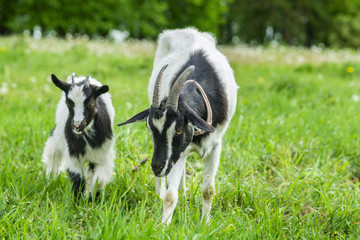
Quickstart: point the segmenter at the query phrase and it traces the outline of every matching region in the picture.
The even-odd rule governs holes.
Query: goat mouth
[[[165,172],[161,171],[156,173],[153,171],[154,175],[157,177],[164,177],[168,175],[171,170],[172,169],[168,167]]]
[[[165,174],[153,174],[157,177],[164,177],[168,175]]]
[[[78,130],[74,128],[73,131],[75,134],[79,135],[83,133],[83,131],[82,130]]]

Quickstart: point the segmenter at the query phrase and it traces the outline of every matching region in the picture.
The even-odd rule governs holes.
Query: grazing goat
[[[85,192],[90,193],[90,200],[99,196],[99,190],[94,196],[95,185],[100,191],[110,181],[113,174],[114,161],[113,160],[115,156],[114,145],[115,140],[112,129],[114,116],[114,109],[111,100],[110,94],[108,93],[109,87],[88,76],[86,77],[77,77],[73,74],[69,77],[66,82],[59,80],[53,73],[51,76],[54,84],[63,91],[56,113],[56,125],[46,143],[43,154],[42,160],[46,166],[46,172],[48,176],[52,175],[56,176],[60,171],[66,169],[73,184],[73,188],[75,200],[79,197],[79,194],[84,192],[86,183],[87,187]],[[84,165],[87,161],[88,166],[84,177]]]
[[[233,72],[225,56],[217,50],[215,40],[209,33],[201,33],[191,27],[181,30],[166,31],[159,36],[158,44],[148,90],[151,107],[120,124],[119,126],[141,120],[146,120],[146,125],[152,135],[154,148],[151,166],[156,178],[156,188],[157,192],[163,200],[163,215],[162,222],[167,224],[171,222],[172,215],[178,200],[178,189],[181,183],[185,191],[185,164],[188,153],[194,151],[204,158],[204,174],[202,188],[203,207],[201,220],[208,222],[213,196],[215,192],[215,176],[218,168],[222,142],[222,138],[235,111],[238,87],[234,79]],[[167,188],[165,192],[165,180],[163,176],[167,176]]]

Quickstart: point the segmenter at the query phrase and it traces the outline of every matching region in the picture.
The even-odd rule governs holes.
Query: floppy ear
[[[70,84],[67,83],[58,79],[54,74],[51,75],[53,83],[59,88],[64,91],[65,91],[66,93],[69,88]]]
[[[192,109],[188,109],[185,113],[185,117],[196,127],[200,129],[205,131],[206,132],[212,132],[215,130],[214,127],[209,124],[196,114]]]
[[[95,93],[94,94],[96,99],[99,95],[100,95],[105,93],[109,91],[109,89],[108,85],[104,85],[100,87],[96,87],[95,89]]]
[[[144,121],[149,115],[149,109],[147,109],[137,114],[128,120],[124,122],[117,125],[117,126],[121,126],[131,123],[138,121]]]

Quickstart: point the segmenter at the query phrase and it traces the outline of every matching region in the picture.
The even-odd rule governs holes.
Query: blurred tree
[[[62,37],[67,33],[75,33],[104,36],[108,33],[110,29],[117,29],[129,31],[132,37],[136,37],[141,38],[146,37],[150,37],[154,38],[158,33],[158,29],[166,25],[166,20],[165,16],[166,4],[158,0],[149,0],[145,1],[135,0],[131,1],[123,0],[81,1],[81,0],[21,0],[10,1],[4,0],[0,0],[0,30],[2,34],[13,32],[18,33],[26,29],[33,29],[34,26],[39,26],[45,31],[49,31],[53,30]]]
[[[360,0],[344,0],[345,4],[347,8],[347,11],[343,11],[337,14],[335,20],[334,29],[334,33],[329,33],[329,44],[332,46],[342,47],[343,46],[360,47],[360,37],[358,37],[360,34]]]
[[[11,32],[11,30],[9,26],[9,19],[12,18],[16,17],[15,10],[16,3],[17,1],[15,0],[14,1],[10,1],[9,3],[6,1],[0,1],[0,34],[4,35],[5,34],[10,34]]]
[[[222,24],[225,25],[226,21],[226,13],[228,10],[229,2],[232,2],[232,0],[165,0],[168,5],[168,9],[166,13],[166,16],[169,22],[169,28],[180,28],[190,26],[196,26],[199,30],[204,31],[212,32],[215,36],[219,37]]]
[[[5,0],[0,0],[0,33],[3,34],[12,32],[19,33],[26,29],[33,29],[34,26],[38,25],[45,31],[55,30],[61,37],[68,33],[76,33],[92,35],[106,35],[110,29],[114,28],[128,31],[131,37],[140,38],[156,38],[159,32],[166,28],[178,28],[188,26],[195,26],[201,30],[205,31],[209,31],[217,35],[219,34],[220,25],[225,24],[225,14],[228,10],[228,0],[149,0],[145,1],[141,0],[134,0],[130,1],[124,0],[83,1],[77,0],[15,0],[11,1]]]
[[[295,0],[291,1],[283,0],[235,0],[230,7],[228,26],[226,34],[228,40],[235,35],[245,42],[262,43],[273,40],[280,40],[287,44],[304,45],[309,46],[322,43],[326,46],[346,46],[359,47],[359,44],[349,32],[353,34],[359,34],[359,13],[360,0],[334,0],[330,1],[322,0]]]
[[[141,0],[130,0],[129,9],[130,11],[127,12],[127,16],[121,16],[128,22],[127,29],[130,33],[130,37],[141,38],[148,38],[155,39],[160,32],[168,27],[169,25],[167,20],[165,14],[168,8],[166,2],[157,0],[149,0],[145,1]]]
[[[158,33],[167,28],[180,28],[188,26],[196,26],[199,30],[212,32],[218,39],[219,43],[225,43],[241,41],[257,44],[261,44],[275,41],[287,44],[311,46],[315,44],[322,44],[326,46],[349,47],[360,47],[360,38],[356,37],[360,34],[360,0],[291,0],[160,0],[134,0],[130,1],[124,0],[83,1],[77,0],[0,0],[0,34],[20,33],[26,29],[31,30],[36,26],[40,26],[45,33],[53,30],[59,35],[65,37],[66,33],[77,34],[87,34],[91,36],[106,36],[111,28],[129,32],[130,37],[156,39]]]

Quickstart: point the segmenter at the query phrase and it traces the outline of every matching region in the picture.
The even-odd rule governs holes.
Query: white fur
[[[157,129],[160,133],[162,133],[166,119],[166,111],[161,118],[157,119],[154,118],[152,122],[153,124]]]
[[[202,220],[205,219],[208,223],[212,200],[215,190],[215,177],[219,162],[222,138],[235,111],[237,98],[237,91],[238,87],[234,78],[233,72],[225,56],[217,50],[215,38],[210,34],[200,32],[194,28],[181,29],[165,31],[159,35],[157,48],[154,61],[153,70],[151,75],[148,90],[150,104],[152,100],[156,77],[164,65],[168,64],[163,76],[160,98],[162,99],[168,95],[170,83],[175,75],[188,60],[191,54],[198,50],[204,51],[208,60],[215,70],[227,97],[228,105],[228,121],[216,127],[215,131],[211,133],[201,141],[200,146],[191,143],[174,166],[167,177],[168,183],[168,188],[164,195],[164,202],[163,223],[169,224],[171,221],[172,214],[175,208],[178,197],[177,192],[181,181],[183,185],[183,189],[186,189],[185,184],[185,164],[187,154],[192,151],[196,151],[200,156],[205,158],[204,177],[202,188],[203,202]],[[156,191],[162,195],[164,187],[164,180],[156,179]]]
[[[167,170],[169,166],[170,159],[172,151],[172,145],[173,137],[175,133],[175,128],[176,122],[173,122],[169,128],[167,130],[167,141],[168,139],[167,145],[168,149],[167,150],[167,159],[164,167],[160,174],[160,175],[164,175]]]
[[[72,100],[74,103],[74,125],[80,125],[85,116],[84,115],[84,102],[86,98],[86,97],[83,92],[83,86],[85,85],[81,85],[80,87],[77,86],[71,90],[68,94],[68,98]]]
[[[115,138],[114,137],[110,140],[106,140],[102,146],[98,148],[92,148],[87,144],[85,151],[85,155],[77,158],[70,156],[67,142],[64,134],[65,125],[69,115],[68,109],[65,103],[65,93],[63,93],[58,105],[56,112],[56,126],[52,136],[49,137],[47,141],[43,152],[42,161],[46,167],[46,172],[48,176],[52,175],[55,177],[63,170],[68,169],[75,173],[84,174],[84,163],[87,162],[97,163],[94,172],[87,171],[85,176],[87,184],[87,191],[92,193],[96,184],[98,190],[102,189],[111,179],[113,172],[115,154],[114,149]],[[99,96],[104,102],[111,121],[111,127],[112,127],[115,114],[110,95],[108,92]],[[77,87],[70,92],[69,97],[75,102],[75,108],[83,102],[84,98],[81,87]],[[102,86],[100,82],[90,77],[89,81],[91,85]],[[86,78],[82,76],[74,78],[76,84]],[[93,123],[92,121],[85,130],[89,134],[91,135],[90,129]],[[71,83],[71,77],[68,77],[66,82]],[[82,117],[80,121],[84,118]]]

